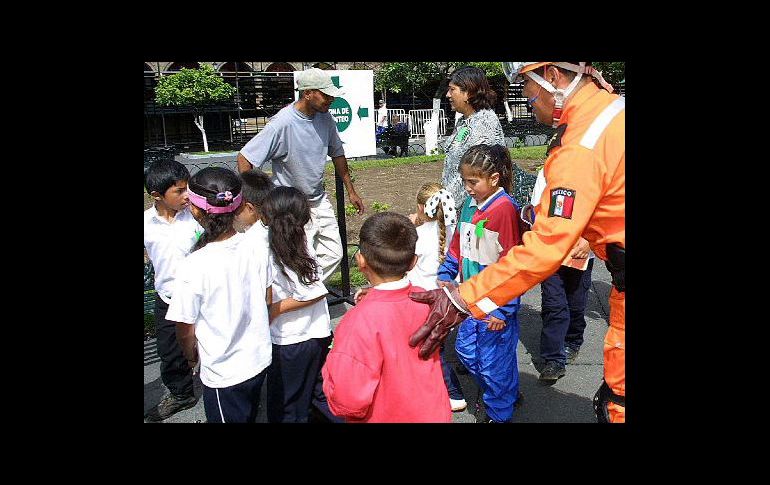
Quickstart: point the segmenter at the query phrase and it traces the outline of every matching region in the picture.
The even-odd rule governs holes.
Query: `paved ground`
[[[610,289],[610,276],[603,262],[597,260],[594,265],[586,313],[587,326],[584,334],[585,342],[575,363],[567,366],[567,374],[552,385],[543,385],[537,379],[541,365],[539,357],[540,311],[540,289],[538,285],[523,295],[520,313],[520,339],[517,352],[520,380],[520,389],[524,396],[523,404],[514,414],[515,423],[596,423],[592,407],[592,397],[601,382],[603,338],[608,325],[608,297]],[[157,404],[167,391],[160,378],[159,363],[154,340],[144,342],[144,408],[145,412]],[[164,422],[206,422],[203,403],[200,399],[195,407],[181,412],[169,418]],[[453,413],[453,423],[475,422],[475,418],[467,411]],[[331,306],[332,323],[335,327],[346,309],[344,304]],[[266,422],[263,388],[263,398],[258,422]],[[201,395],[200,381],[196,378],[196,394]],[[469,377],[460,375],[461,381]]]

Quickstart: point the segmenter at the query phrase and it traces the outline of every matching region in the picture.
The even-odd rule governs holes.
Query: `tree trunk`
[[[513,117],[508,101],[508,96],[509,84],[506,80],[503,84],[503,104],[506,112],[506,116],[509,123],[512,122]]]
[[[201,132],[202,134],[204,147],[204,151],[207,152],[209,151],[208,146],[206,134],[203,123],[203,116],[202,114],[198,116],[194,115],[194,122],[195,124]]]
[[[445,74],[444,78],[439,84],[433,98],[432,113],[430,127],[433,133],[430,137],[426,134],[426,155],[431,154],[437,147],[437,142],[439,130],[440,116],[440,105],[442,94],[446,93],[449,80]]]

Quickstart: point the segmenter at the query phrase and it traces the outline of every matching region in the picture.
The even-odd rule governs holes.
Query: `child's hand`
[[[358,289],[354,295],[354,301],[357,305],[364,298],[370,289],[369,287]]]
[[[412,213],[408,215],[408,216],[411,222],[416,225],[417,223],[417,215],[416,213]]]
[[[446,287],[450,289],[454,287],[459,286],[457,282],[453,280],[449,281],[448,281],[437,279],[436,281],[439,287]]]
[[[493,331],[499,331],[504,329],[506,325],[505,321],[490,315],[488,318],[488,322],[487,326],[488,330]]]
[[[581,237],[580,237],[573,248],[570,254],[570,257],[576,259],[584,259],[588,257],[590,249],[590,246],[587,240]]]

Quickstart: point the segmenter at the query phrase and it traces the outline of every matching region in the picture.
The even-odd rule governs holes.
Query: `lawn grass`
[[[429,163],[443,160],[445,156],[443,153],[436,155],[429,155],[406,157],[365,160],[348,160],[348,166],[353,170],[358,169],[379,168],[422,163]],[[544,160],[546,157],[547,146],[543,145],[537,146],[528,146],[517,148],[510,148],[509,151],[513,160]],[[325,172],[329,174],[334,173],[334,166],[330,161],[325,168]]]
[[[220,154],[238,152],[238,150],[222,150],[218,151],[212,151],[204,152],[206,151],[192,152],[184,152],[190,155],[207,155]]]
[[[350,278],[350,287],[360,287],[368,284],[368,281],[363,273],[361,273],[357,266],[353,265],[349,266]],[[342,278],[341,271],[338,271],[332,275],[327,282],[329,286],[340,288],[342,287]]]
[[[509,149],[511,154],[511,158],[515,160],[519,159],[532,160],[545,160],[546,157],[547,145],[538,145],[536,146],[528,146],[517,148],[513,148]]]

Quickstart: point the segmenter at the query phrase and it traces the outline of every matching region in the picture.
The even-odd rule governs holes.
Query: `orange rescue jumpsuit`
[[[614,243],[625,249],[625,99],[599,88],[593,83],[588,83],[575,92],[564,108],[555,139],[551,144],[544,167],[544,174],[547,181],[532,230],[523,235],[523,245],[513,247],[505,256],[459,287],[460,293],[475,318],[480,318],[524,292],[554,273],[581,235],[589,241],[591,248],[599,258],[606,261],[606,244]],[[625,396],[625,295],[613,286],[610,295],[610,324],[604,340],[604,375],[606,383],[616,395]],[[611,422],[625,422],[625,408],[610,401],[608,408]]]

